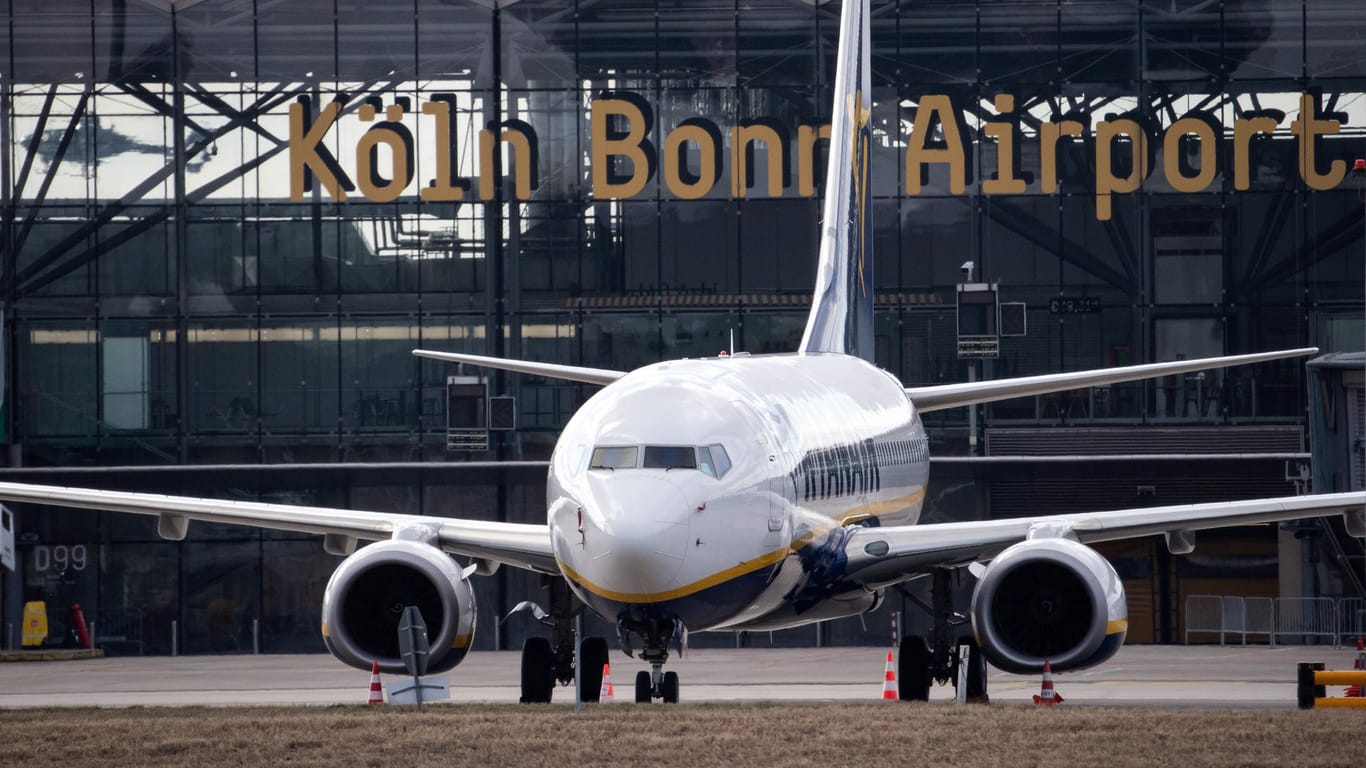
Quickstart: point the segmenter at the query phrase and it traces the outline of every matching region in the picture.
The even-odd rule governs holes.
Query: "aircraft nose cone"
[[[585,530],[581,575],[605,590],[624,595],[647,596],[678,588],[677,578],[683,566],[689,542],[690,520],[683,491],[666,477],[655,476],[620,476],[605,478],[595,485],[593,497],[596,509],[586,516],[590,530]]]

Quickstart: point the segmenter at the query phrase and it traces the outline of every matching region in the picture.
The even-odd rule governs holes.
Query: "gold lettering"
[[[290,200],[303,201],[308,173],[312,173],[335,200],[344,202],[347,198],[344,186],[338,178],[334,164],[328,162],[330,155],[320,144],[340,114],[341,104],[330,102],[320,110],[317,118],[305,133],[307,117],[305,104],[296,102],[289,105]]]
[[[785,143],[777,131],[767,125],[755,124],[754,125],[734,126],[731,130],[731,193],[733,198],[743,198],[747,196],[749,170],[747,160],[747,148],[755,141],[762,141],[766,147],[768,172],[768,196],[773,197],[781,197],[783,192],[783,177],[782,170],[785,154]]]
[[[997,140],[997,171],[995,179],[985,179],[982,183],[982,192],[989,194],[1023,194],[1027,187],[1025,180],[1015,177],[1017,156],[1014,143],[1015,135],[1014,124],[1010,122],[987,122],[982,131],[989,137]],[[1007,114],[1014,111],[1014,97],[1007,94],[997,94],[994,99],[994,106],[998,114]]]
[[[930,95],[922,98],[917,106],[911,136],[908,142],[905,176],[906,194],[919,194],[921,190],[921,172],[923,166],[933,163],[945,163],[949,165],[951,194],[964,194],[966,181],[966,161],[965,150],[949,96],[941,95]],[[945,143],[945,147],[929,147],[931,118],[938,117]]]
[[[1185,117],[1172,122],[1164,136],[1163,153],[1164,173],[1167,180],[1175,190],[1188,193],[1200,192],[1207,188],[1213,180],[1216,172],[1216,137],[1213,129],[1206,121],[1193,117]],[[1182,139],[1190,134],[1198,138],[1200,151],[1199,173],[1193,177],[1185,177],[1181,171]]]
[[[711,133],[700,125],[680,125],[667,135],[664,146],[663,173],[666,186],[676,198],[688,200],[701,198],[710,192],[716,181],[718,173],[716,165],[717,149],[715,141]],[[692,183],[684,182],[681,174],[686,155],[683,148],[685,142],[695,143],[699,148],[699,168],[698,179]]]
[[[1057,190],[1057,161],[1056,157],[1057,143],[1062,135],[1075,138],[1082,137],[1084,126],[1079,121],[1067,119],[1057,123],[1051,122],[1042,123],[1039,129],[1041,165],[1041,192],[1052,193]]]
[[[366,130],[357,142],[355,150],[358,181],[361,193],[370,201],[384,203],[396,200],[410,181],[405,171],[409,163],[408,145],[399,134],[381,124]],[[387,145],[391,153],[391,178],[385,183],[376,183],[378,175],[371,159],[377,155],[376,148],[381,144]],[[386,120],[397,123],[403,118],[403,108],[396,104],[386,108]],[[374,107],[367,104],[360,108],[361,121],[372,121],[375,115]]]
[[[1302,94],[1300,100],[1300,115],[1291,125],[1291,130],[1299,139],[1299,160],[1300,176],[1310,188],[1321,191],[1332,190],[1343,180],[1347,171],[1346,161],[1341,159],[1331,161],[1328,174],[1320,174],[1317,167],[1316,148],[1316,139],[1320,136],[1338,134],[1340,129],[1340,122],[1336,120],[1323,120],[1318,118],[1318,99],[1310,94]]]
[[[515,176],[513,193],[516,200],[526,200],[530,198],[532,193],[533,153],[529,138],[520,130],[504,128],[501,134],[501,140],[511,148]]]
[[[637,105],[625,99],[613,98],[600,98],[593,101],[591,109],[592,190],[595,198],[629,198],[641,193],[651,174],[649,157],[642,145],[646,138],[646,118]],[[625,182],[612,182],[611,165],[614,155],[630,159],[632,170],[631,175]],[[611,138],[608,129],[610,116],[625,117],[631,126],[625,137]]]
[[[478,134],[479,156],[479,199],[485,201],[494,200],[497,181],[495,174],[494,152],[496,143],[494,133],[488,129],[481,129]]]
[[[1250,186],[1250,144],[1253,137],[1258,134],[1273,135],[1278,121],[1270,117],[1262,116],[1253,118],[1235,119],[1234,124],[1234,190],[1247,190]]]
[[[533,152],[529,138],[520,130],[504,128],[496,138],[493,129],[482,129],[478,135],[480,158],[479,181],[479,199],[486,201],[494,199],[497,182],[495,175],[495,154],[498,138],[512,147],[515,159],[514,198],[520,200],[530,199],[532,191],[532,164]]]
[[[804,125],[798,127],[798,194],[803,197],[811,197],[815,195],[814,179],[815,147],[818,140],[829,141],[831,134],[831,126],[827,124],[815,128]]]
[[[455,162],[452,137],[451,103],[443,100],[425,101],[421,107],[421,112],[426,115],[434,116],[436,124],[435,144],[436,156],[436,174],[430,185],[421,189],[419,195],[422,200],[432,202],[463,201],[465,188],[469,187],[467,181],[461,186],[454,177]]]
[[[1098,122],[1096,129],[1096,215],[1098,220],[1105,221],[1111,218],[1113,193],[1128,193],[1138,190],[1147,176],[1147,136],[1141,126],[1131,118]],[[1130,174],[1124,178],[1117,178],[1113,175],[1112,160],[1113,141],[1121,136],[1128,136],[1132,160]]]

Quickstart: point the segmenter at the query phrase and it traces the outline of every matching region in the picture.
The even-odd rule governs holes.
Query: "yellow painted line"
[[[1127,632],[1128,627],[1128,623],[1127,619],[1112,620],[1107,623],[1106,632],[1107,635],[1115,634],[1123,632]]]
[[[808,531],[795,539],[787,546],[715,573],[676,589],[657,593],[633,593],[614,591],[591,582],[557,558],[557,562],[562,572],[585,589],[603,598],[625,603],[652,603],[679,599],[780,562],[791,553],[810,543],[818,533],[814,531]],[[867,519],[888,508],[899,509],[914,503],[925,495],[926,490],[922,487],[905,496],[894,499],[862,505],[847,512],[835,521],[837,525],[844,525],[851,520]]]
[[[322,622],[321,627],[321,633],[324,638],[330,637],[329,631],[329,627],[327,622]]]

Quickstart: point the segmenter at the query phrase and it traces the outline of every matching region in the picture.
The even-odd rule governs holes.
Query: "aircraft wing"
[[[1168,547],[1185,552],[1194,542],[1193,531],[1344,514],[1349,534],[1366,538],[1366,492],[1349,492],[1085,513],[970,522],[862,528],[852,529],[843,546],[847,557],[846,578],[874,587],[890,584],[929,570],[990,560],[1010,545],[1034,538],[1074,538],[1086,544],[1166,533]]]
[[[0,482],[0,501],[18,502],[158,516],[158,533],[165,539],[183,539],[188,520],[248,525],[279,530],[323,534],[328,552],[347,555],[359,540],[374,541],[388,539],[402,528],[420,527],[435,533],[437,545],[449,553],[551,573],[558,573],[547,526],[394,514],[309,506],[224,500],[7,482]]]
[[[1024,396],[1030,396],[1099,385],[1105,385],[1157,377],[1317,354],[1318,348],[1301,348],[1260,353],[1176,361],[984,381],[906,388],[906,395],[921,413]]]
[[[460,353],[443,352],[417,349],[412,351],[412,355],[448,362],[460,363],[543,376],[553,378],[603,385],[609,384],[626,375],[624,371],[519,360]]]

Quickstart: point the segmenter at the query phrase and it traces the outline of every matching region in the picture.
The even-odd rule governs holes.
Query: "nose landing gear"
[[[665,703],[678,703],[679,691],[679,678],[676,672],[672,671],[662,672],[660,665],[653,665],[652,671],[640,670],[637,674],[635,682],[635,703],[649,703],[656,698],[661,699]]]
[[[640,670],[635,676],[635,703],[650,703],[657,698],[670,705],[679,701],[679,675],[675,672],[662,670],[668,659],[670,642],[678,637],[681,652],[684,630],[678,622],[654,619],[636,620],[623,618],[619,622],[618,632],[622,642],[622,648],[628,655],[634,655],[627,639],[631,632],[643,637],[644,645],[639,657],[651,665],[651,671]]]

